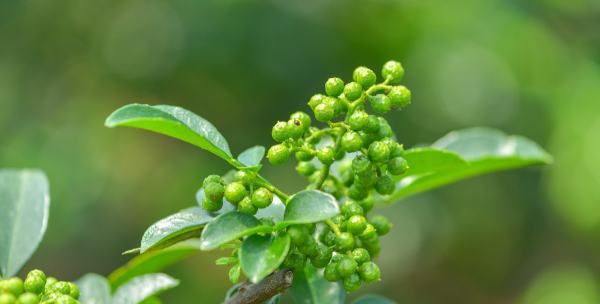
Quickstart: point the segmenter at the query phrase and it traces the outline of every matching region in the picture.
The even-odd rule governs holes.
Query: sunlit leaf
[[[552,162],[552,157],[535,143],[521,136],[508,136],[499,131],[487,128],[472,128],[452,132],[435,142],[431,148],[420,148],[406,151],[405,156],[411,168],[407,173],[399,178],[396,191],[388,198],[388,202],[395,202],[407,196],[432,189],[478,175],[539,164],[548,164]],[[445,150],[450,152],[435,152],[431,149]],[[460,159],[465,160],[462,165]]]
[[[292,224],[312,223],[325,220],[335,216],[340,212],[338,204],[335,198],[331,194],[316,190],[306,190],[299,192],[291,197],[285,210],[284,220],[278,224],[278,228]]]
[[[15,275],[31,256],[37,248],[42,239],[47,227],[50,201],[48,180],[43,172],[34,170],[10,170],[0,170],[0,277],[4,276],[9,277]]]
[[[163,105],[129,104],[113,112],[106,120],[105,125],[109,127],[125,126],[139,128],[148,130],[182,140],[206,150],[230,162],[232,157],[227,141],[212,124],[203,118],[185,109],[174,106]]]
[[[200,231],[204,225],[213,220],[214,218],[208,214],[200,207],[193,207],[182,210],[159,221],[151,225],[145,232],[142,238],[140,252],[143,253],[153,248],[164,247],[187,238],[200,237]]]
[[[113,304],[137,304],[152,296],[156,295],[166,290],[173,288],[179,284],[179,281],[165,274],[157,273],[155,274],[148,274],[136,277],[132,279],[117,289],[111,302]]]
[[[150,251],[135,257],[125,265],[112,272],[108,277],[112,290],[116,290],[120,286],[132,278],[145,274],[157,272],[200,251],[200,239],[189,239],[163,249]]]
[[[255,283],[263,279],[279,267],[284,260],[290,248],[290,237],[284,233],[276,236],[270,235],[261,236],[259,235],[252,235],[245,239],[239,251],[239,258],[242,270],[251,282]]]
[[[80,291],[80,295],[79,302],[85,304],[111,304],[111,293],[109,284],[106,278],[97,274],[90,273],[83,276],[83,277],[76,281],[76,283]]]
[[[219,216],[205,227],[201,237],[201,250],[210,250],[218,248],[218,247],[236,239],[259,232],[267,232],[272,230],[273,227],[262,225],[260,221],[254,217],[250,215],[234,211],[230,211]]]

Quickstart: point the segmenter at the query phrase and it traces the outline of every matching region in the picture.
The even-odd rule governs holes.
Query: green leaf
[[[330,282],[325,279],[322,274],[322,271],[318,270],[309,263],[307,263],[303,271],[296,271],[294,274],[294,278],[292,286],[290,290],[291,295],[294,300],[294,303],[301,304],[340,304],[345,303],[345,299],[346,293],[340,282]]]
[[[239,162],[248,167],[255,167],[260,166],[260,164],[265,154],[265,147],[256,145],[258,146],[255,146],[247,149],[241,153],[240,154],[237,158]]]
[[[367,294],[353,301],[352,304],[395,304],[396,302],[382,296],[378,295],[371,294]]]
[[[290,247],[290,236],[284,233],[276,236],[270,235],[261,236],[259,235],[252,235],[245,239],[239,251],[239,258],[242,270],[248,279],[253,283],[259,282],[279,267],[286,257]]]
[[[107,279],[100,275],[91,273],[84,276],[75,282],[79,288],[80,292],[80,297],[79,299],[80,303],[89,304],[110,304],[111,298],[110,291],[110,287]]]
[[[113,304],[136,304],[141,302],[148,298],[178,285],[179,281],[165,274],[159,273],[154,274],[149,274],[136,277],[120,287],[116,291],[111,302]]]
[[[120,286],[135,277],[146,274],[160,271],[169,266],[190,256],[199,252],[200,248],[200,239],[189,239],[163,249],[150,251],[135,257],[125,265],[112,272],[108,277],[112,290],[116,290]]]
[[[214,219],[213,217],[208,214],[200,207],[193,207],[182,210],[159,221],[150,226],[145,232],[142,238],[140,252],[143,253],[153,248],[164,247],[182,240],[194,237],[198,237],[203,226]]]
[[[43,172],[35,170],[7,170],[0,170],[0,276],[10,277],[15,275],[36,250],[43,237],[47,226],[50,201],[48,180]]]
[[[508,136],[499,131],[491,129],[478,127],[452,132],[437,141],[428,149],[415,149],[406,151],[405,155],[411,169],[399,179],[396,191],[388,198],[389,202],[397,201],[407,196],[429,190],[478,175],[539,164],[548,164],[552,162],[552,157],[545,151],[532,141],[521,136]],[[445,150],[444,155],[432,151],[431,149]],[[464,162],[463,165],[457,157],[462,158]]]
[[[218,216],[215,220],[209,223],[205,228],[201,236],[201,250],[211,250],[216,248],[229,242],[245,236],[260,232],[268,232],[272,230],[271,226],[262,225],[260,221],[254,217],[250,215],[234,211],[231,211]]]
[[[278,228],[293,224],[298,224],[319,222],[328,219],[337,215],[340,213],[338,204],[335,198],[331,194],[316,190],[305,190],[300,192],[299,192],[291,197],[285,210],[284,220],[278,224]]]
[[[212,124],[203,118],[185,109],[179,107],[164,105],[158,105],[154,106],[143,104],[130,104],[118,109],[109,116],[106,120],[105,125],[109,127],[125,126],[144,129],[176,138],[204,149],[224,159],[230,163],[233,159],[227,141]]]

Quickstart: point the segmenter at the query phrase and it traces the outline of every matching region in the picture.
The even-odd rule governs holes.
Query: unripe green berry
[[[9,293],[0,293],[0,304],[15,304],[17,300],[17,299],[13,294]]]
[[[376,185],[375,183],[375,188],[378,193],[382,195],[389,195],[393,193],[395,189],[395,183],[393,179],[388,175],[381,175],[377,180]]]
[[[293,225],[289,227],[288,226],[287,232],[290,237],[292,242],[297,246],[301,246],[305,244],[310,236],[306,227],[302,225]]]
[[[282,121],[278,121],[273,127],[272,129],[272,133],[271,134],[273,139],[277,142],[282,142],[289,138],[291,136],[289,136],[287,127],[288,127],[286,122]]]
[[[299,120],[301,123],[304,129],[304,131],[308,131],[311,125],[311,120],[310,116],[306,113],[301,111],[298,111],[290,115],[290,119],[293,120]]]
[[[404,146],[396,142],[394,142],[390,145],[390,158],[399,157],[397,156],[402,156],[404,152]]]
[[[366,112],[361,110],[357,110],[350,115],[348,122],[352,130],[357,131],[364,129],[366,127],[369,120],[369,116]]]
[[[362,155],[357,155],[352,161],[352,172],[357,175],[361,175],[369,172],[372,171],[373,167],[371,161],[366,157]]]
[[[368,283],[374,282],[380,280],[381,276],[380,270],[378,266],[373,262],[369,261],[362,264],[358,269],[358,271],[362,280]]]
[[[388,94],[388,96],[390,99],[392,106],[392,108],[396,109],[400,109],[410,105],[411,101],[411,93],[409,89],[404,86],[396,86],[392,88]]]
[[[346,85],[343,91],[346,98],[350,101],[354,101],[358,99],[362,94],[363,90],[362,86],[359,83],[355,82],[351,82],[347,84]]]
[[[317,157],[322,164],[328,165],[332,163],[335,159],[335,154],[334,150],[331,147],[327,146],[322,148],[317,151]]]
[[[318,251],[317,246],[318,248],[317,242],[311,237],[313,236],[308,236],[305,243],[302,245],[298,247],[298,250],[305,255],[310,258],[312,258],[318,255]]]
[[[364,88],[368,88],[373,85],[376,81],[376,75],[371,69],[364,67],[359,67],[354,70],[353,75],[353,80],[358,83]]]
[[[387,121],[382,117],[378,117],[379,125],[379,130],[377,131],[377,135],[379,139],[387,138],[391,138],[393,135],[393,131],[391,127]]]
[[[225,188],[222,184],[218,183],[209,183],[204,189],[206,198],[207,198],[212,201],[217,202],[221,201],[223,199],[224,191],[225,193]]]
[[[347,110],[347,105],[341,100],[337,98],[333,97],[326,97],[324,101],[324,104],[331,106],[334,110],[334,118],[339,115],[345,113]]]
[[[345,256],[343,256],[337,264],[336,270],[337,270],[339,276],[343,278],[349,277],[351,275],[355,273],[358,267],[358,264],[352,258]]]
[[[368,190],[356,184],[354,184],[349,188],[348,189],[348,197],[354,200],[360,200],[358,201],[365,199],[368,195]]]
[[[390,150],[388,146],[384,143],[380,141],[377,141],[370,144],[368,151],[369,158],[374,162],[383,162],[388,160],[389,158]]]
[[[18,301],[16,301],[20,304],[38,304],[39,302],[39,298],[36,294],[29,292],[28,292],[19,296]]]
[[[295,154],[296,159],[300,161],[309,161],[313,159],[314,157],[314,155],[308,151],[300,150],[301,151],[297,151]]]
[[[296,167],[296,171],[301,175],[305,176],[309,176],[311,175],[316,171],[316,167],[310,162],[305,161],[303,162],[299,162],[297,166]]]
[[[342,205],[341,210],[342,213],[346,219],[348,219],[354,215],[362,215],[364,211],[363,210],[361,206],[356,202],[351,200],[348,200]]]
[[[369,98],[370,103],[371,107],[375,113],[381,114],[385,114],[389,112],[390,111],[392,106],[391,101],[389,97],[383,94],[378,94],[374,96]]]
[[[343,80],[337,77],[333,77],[328,79],[325,84],[325,90],[327,94],[327,95],[336,97],[340,95],[344,90],[344,84]]]
[[[342,136],[341,143],[341,148],[348,152],[353,152],[357,151],[361,149],[363,144],[362,139],[359,134],[353,131],[348,131]]]
[[[58,292],[64,295],[68,295],[70,292],[70,284],[69,286],[68,282],[60,281],[55,284],[54,283],[53,289]]]
[[[304,267],[305,262],[306,258],[304,255],[298,252],[291,252],[284,261],[283,264],[284,267],[289,268],[296,270],[302,270]]]
[[[335,114],[335,110],[333,105],[326,103],[322,103],[318,105],[317,105],[314,110],[314,114],[316,119],[321,122],[327,122],[334,118]]]
[[[278,144],[273,146],[268,150],[267,157],[270,163],[274,165],[279,165],[284,163],[289,159],[290,153],[290,149],[286,146],[282,144]]]
[[[342,232],[337,236],[336,241],[337,248],[341,251],[345,251],[350,250],[354,248],[355,244],[354,236],[351,233],[347,232]]]
[[[334,246],[336,243],[336,236],[334,232],[329,229],[323,229],[319,237],[319,240],[324,244],[328,246]]]
[[[72,298],[77,299],[78,299],[80,295],[80,291],[78,287],[75,283],[69,282],[70,289],[70,293],[69,294]]]
[[[206,177],[203,182],[203,188],[206,188],[207,185],[213,183],[218,183],[223,184],[223,182],[222,178],[218,175],[210,175]]]
[[[301,138],[307,128],[303,125],[303,122],[299,119],[291,119],[286,123],[287,127],[287,134],[288,134],[290,138],[297,139]]]
[[[24,289],[28,292],[38,294],[42,292],[43,292],[46,283],[45,278],[45,276],[37,275],[32,275],[31,272],[27,276],[24,282]]]
[[[238,204],[238,211],[244,213],[251,215],[253,215],[257,213],[257,208],[253,203],[250,197],[244,197]]]
[[[381,72],[384,79],[389,79],[389,83],[393,84],[401,82],[402,79],[404,75],[404,70],[401,64],[401,63],[392,60],[387,62],[383,65],[382,72]]]
[[[348,220],[346,226],[347,231],[355,235],[358,235],[363,232],[366,227],[367,223],[366,219],[361,215],[352,215]]]
[[[232,182],[225,187],[225,190],[224,195],[227,200],[228,201],[233,204],[238,204],[243,198],[247,196],[247,191],[244,185],[240,182]]]
[[[4,289],[15,296],[17,296],[21,295],[24,291],[24,286],[23,282],[20,278],[16,277],[12,277],[12,278],[7,279],[4,284]]]
[[[332,249],[323,244],[318,244],[317,247],[317,255],[311,258],[311,263],[317,268],[322,268],[326,266],[330,261],[332,257]]]
[[[245,171],[240,170],[235,173],[235,178],[234,176],[235,181],[240,182],[245,185],[251,186],[254,182],[255,176],[252,174]]]
[[[323,102],[326,96],[322,94],[314,94],[310,99],[308,103],[309,107],[314,111],[316,107],[317,106]]]
[[[272,203],[273,199],[273,193],[267,189],[263,187],[260,187],[252,193],[252,204],[256,207],[260,209],[268,207]]]
[[[361,241],[366,242],[373,242],[378,241],[378,236],[377,232],[375,228],[372,224],[368,223],[363,233],[358,236]]]
[[[369,115],[368,118],[367,123],[364,128],[364,131],[371,133],[376,133],[379,131],[380,123],[378,118],[374,115]]]
[[[359,205],[364,209],[362,210],[366,213],[369,212],[373,208],[375,204],[375,199],[372,197],[374,196],[370,196],[366,198],[361,200],[358,200]]]
[[[341,279],[341,278],[337,271],[337,267],[338,263],[331,261],[325,268],[324,272],[324,276],[326,280],[331,282],[335,282]]]
[[[370,261],[371,258],[369,253],[366,249],[362,248],[355,248],[350,254],[352,258],[356,261],[358,265],[360,265],[366,262]]]
[[[406,173],[406,172],[409,168],[408,162],[402,157],[398,156],[393,158],[388,162],[387,166],[387,170],[393,175],[400,175]]]
[[[377,232],[378,235],[384,235],[388,233],[391,230],[392,226],[391,222],[385,217],[380,215],[377,215],[370,219],[369,221],[373,226]]]
[[[361,288],[361,281],[360,276],[356,273],[354,273],[349,276],[343,279],[343,285],[346,292],[353,292]]]
[[[31,270],[27,275],[27,277],[34,277],[34,276],[42,278],[42,279],[45,283],[46,279],[46,276],[44,272],[38,269],[33,269],[35,270]],[[217,182],[222,182],[220,176],[216,175],[211,175],[206,178],[207,179],[214,180]]]

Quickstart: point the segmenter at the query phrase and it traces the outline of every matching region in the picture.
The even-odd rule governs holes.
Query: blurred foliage
[[[72,280],[85,272],[107,273],[128,260],[118,253],[136,246],[145,227],[161,217],[194,203],[194,194],[206,174],[226,171],[227,165],[212,155],[173,140],[134,130],[115,131],[103,127],[104,118],[115,108],[130,102],[177,104],[210,119],[228,139],[235,153],[255,143],[270,144],[270,126],[293,109],[307,109],[305,103],[332,74],[349,79],[352,68],[360,64],[376,68],[389,58],[402,61],[407,71],[406,81],[413,93],[413,107],[389,117],[399,139],[410,146],[437,138],[452,129],[477,125],[500,128],[511,134],[522,134],[544,145],[555,157],[555,165],[478,178],[407,200],[381,210],[394,217],[395,229],[383,242],[383,281],[369,288],[405,303],[598,303],[600,264],[600,102],[600,2],[593,0],[382,1],[239,1],[139,0],[119,1],[0,1],[0,167],[37,167],[46,171],[51,181],[52,203],[48,236],[26,269],[37,266]],[[199,296],[209,304],[220,300],[229,283],[214,263],[214,254],[202,254],[174,267],[169,273],[183,281],[181,287],[164,296],[169,303],[187,303],[186,299]],[[265,173],[290,191],[302,188],[300,179],[290,179],[285,168],[266,167]]]

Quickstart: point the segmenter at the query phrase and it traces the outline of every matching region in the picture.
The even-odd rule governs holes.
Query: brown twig
[[[293,279],[293,271],[289,269],[285,269],[276,272],[270,275],[258,283],[252,284],[247,282],[240,286],[237,292],[230,298],[226,300],[224,304],[258,304],[263,302],[282,292],[291,287]]]

